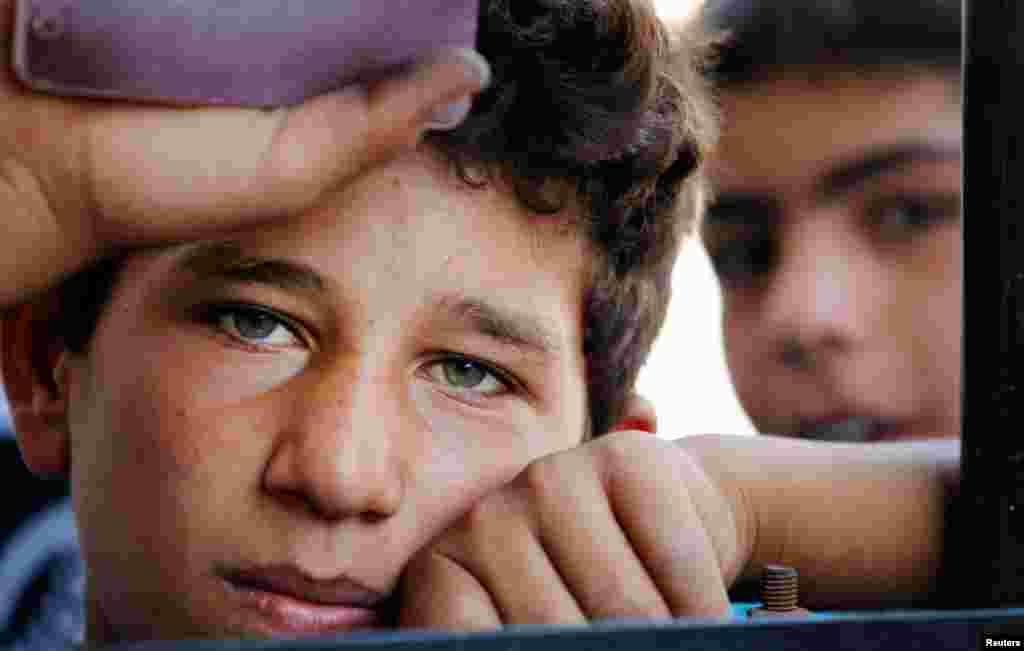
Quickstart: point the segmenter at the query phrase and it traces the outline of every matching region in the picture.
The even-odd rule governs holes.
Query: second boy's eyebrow
[[[952,160],[957,159],[962,155],[958,145],[944,143],[916,142],[870,150],[850,161],[842,162],[826,173],[816,185],[815,194],[822,197],[832,197],[851,190],[873,178],[916,163]]]
[[[916,163],[953,160],[961,157],[959,145],[922,142],[885,147],[866,152],[852,160],[841,162],[822,176],[815,186],[814,195],[825,198],[835,197],[851,190],[873,178]],[[753,225],[769,225],[781,219],[783,209],[778,199],[768,194],[752,193],[730,193],[726,192],[713,199],[706,212],[706,222],[710,224]]]

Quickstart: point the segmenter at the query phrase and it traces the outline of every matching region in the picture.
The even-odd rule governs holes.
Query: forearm
[[[739,544],[740,579],[753,577],[765,563],[781,563],[799,570],[802,605],[812,608],[871,608],[919,603],[934,596],[942,560],[945,509],[959,477],[959,440],[864,445],[827,444],[772,437],[701,436],[682,439],[678,443],[693,454],[733,508]]]

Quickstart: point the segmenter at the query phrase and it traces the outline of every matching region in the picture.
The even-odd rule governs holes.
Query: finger
[[[97,240],[111,243],[196,237],[268,219],[298,214],[314,205],[323,195],[374,165],[415,145],[435,109],[478,91],[487,81],[487,67],[480,57],[463,50],[453,50],[437,60],[414,68],[409,74],[368,87],[355,85],[308,101],[297,107],[272,111],[211,108],[186,110],[133,106],[92,111],[85,148],[85,183],[97,220]]]
[[[702,480],[703,474],[689,458],[669,443],[647,446],[642,454],[622,454],[609,456],[608,489],[609,501],[615,516],[629,536],[633,547],[663,596],[674,616],[722,617],[729,614],[729,601],[715,547],[703,523],[705,519],[698,511],[691,496],[689,486]]]
[[[497,609],[488,593],[472,574],[451,559],[443,555],[429,551],[420,554],[410,562],[405,571],[399,587],[399,606],[398,625],[402,628],[437,628],[459,631],[493,630],[502,626]]]
[[[560,455],[534,464],[527,472],[527,480],[533,487],[539,524],[539,536],[572,593],[581,605],[586,617],[593,619],[630,618],[669,618],[669,608],[616,518],[598,474],[589,457],[577,456],[581,463],[570,464],[568,455]],[[647,517],[656,517],[658,513],[647,513]]]
[[[415,145],[436,114],[479,91],[489,83],[490,68],[480,55],[469,49],[453,49],[438,56],[434,61],[417,66],[409,74],[381,81],[368,88],[354,88],[313,100],[299,110],[287,113],[280,126],[268,157],[268,174],[272,193],[283,198],[294,194],[299,200],[331,187]],[[365,116],[364,121],[340,119],[344,115]],[[351,106],[365,101],[365,111],[352,111]]]
[[[527,495],[512,488],[508,488],[478,504],[452,528],[439,544],[438,548],[472,573],[488,591],[497,607],[503,623],[512,625],[525,624],[582,624],[586,622],[584,614],[536,535]]]

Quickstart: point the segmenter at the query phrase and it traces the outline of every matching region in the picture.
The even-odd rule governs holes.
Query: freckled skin
[[[812,190],[826,171],[871,151],[908,142],[951,143],[958,147],[962,137],[958,84],[949,78],[931,75],[855,77],[836,69],[817,83],[800,78],[758,83],[723,96],[723,138],[709,171],[716,192],[768,196],[780,204],[783,217],[768,239],[776,255],[770,267],[758,268],[758,275],[734,282],[722,277],[724,335],[728,365],[741,402],[761,432],[792,434],[802,418],[838,411],[883,415],[899,422],[900,437],[959,436],[962,257],[959,212],[952,218],[902,239],[886,238],[871,222],[870,207],[889,197],[960,195],[960,160],[922,162],[887,173],[831,201],[819,201]],[[703,233],[712,256],[725,245],[752,236],[753,230],[705,226]],[[797,342],[817,360],[811,369],[787,366],[783,352],[787,341]]]
[[[137,256],[126,266],[87,355],[68,357],[71,483],[88,573],[89,637],[98,642],[131,639],[252,636],[255,616],[234,603],[212,570],[220,563],[294,563],[324,578],[342,574],[372,589],[390,592],[409,558],[482,495],[508,481],[535,458],[575,445],[583,434],[585,405],[579,317],[582,253],[576,239],[538,232],[511,193],[502,188],[465,191],[429,156],[402,157],[368,175],[295,222],[240,234],[246,252],[296,261],[316,269],[327,281],[327,302],[317,303],[275,288],[245,287],[223,295],[171,272],[187,248],[174,246]],[[538,368],[450,328],[439,327],[426,306],[431,295],[446,290],[481,296],[553,323],[555,338],[565,354]],[[238,346],[216,328],[190,319],[190,303],[227,298],[263,304],[302,320],[315,342],[255,353]],[[435,351],[445,349],[497,360],[530,389],[493,398],[469,400],[424,372]]]

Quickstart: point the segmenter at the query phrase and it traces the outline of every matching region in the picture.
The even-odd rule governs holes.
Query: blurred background
[[[721,303],[717,284],[709,261],[700,242],[693,238],[685,244],[673,274],[673,294],[666,323],[656,342],[648,363],[641,370],[638,380],[638,391],[652,401],[657,409],[659,436],[669,439],[700,433],[751,434],[756,431],[742,409],[734,392],[724,358],[721,330]]]
[[[646,366],[641,370],[637,389],[654,403],[658,411],[659,433],[665,439],[700,433],[752,434],[755,430],[740,406],[731,384],[723,353],[721,330],[721,303],[717,284],[708,259],[699,240],[691,239],[684,247],[673,276],[673,295],[667,320]],[[678,22],[686,19],[700,6],[700,0],[655,0],[658,11],[666,22]]]

